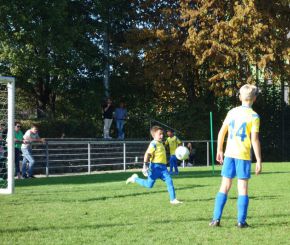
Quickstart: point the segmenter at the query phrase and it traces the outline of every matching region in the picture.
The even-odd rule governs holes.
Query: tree
[[[39,118],[43,114],[51,113],[52,116],[55,115],[56,103],[58,97],[64,94],[70,93],[71,89],[78,83],[82,84],[87,80],[96,80],[100,76],[100,72],[102,59],[98,46],[94,41],[95,35],[98,25],[92,18],[90,1],[85,1],[79,2],[66,0],[48,1],[31,0],[23,1],[2,1],[0,8],[0,62],[2,73],[15,76],[17,79],[17,87],[25,90],[29,98],[35,101]]]
[[[263,73],[266,79],[281,80],[281,75],[287,71],[281,64],[281,56],[284,60],[289,58],[289,42],[286,37],[289,31],[289,5],[282,1],[256,1],[252,0],[232,1],[222,1],[218,0],[206,1],[195,1],[194,4],[190,0],[181,1],[181,11],[184,24],[188,29],[188,35],[185,45],[196,58],[198,65],[208,64],[208,80],[211,84],[212,89],[221,94],[233,95],[234,89],[239,88],[243,82],[256,82],[259,71]]]

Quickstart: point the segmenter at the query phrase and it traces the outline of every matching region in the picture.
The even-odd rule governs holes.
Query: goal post
[[[12,194],[14,191],[15,153],[14,144],[14,126],[15,102],[15,78],[11,77],[0,76],[0,121],[1,125],[0,138],[1,143],[0,162],[0,194]]]

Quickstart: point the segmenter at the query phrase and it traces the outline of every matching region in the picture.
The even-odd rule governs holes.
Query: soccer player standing
[[[257,161],[255,171],[257,176],[262,170],[261,153],[259,137],[258,136],[259,132],[260,120],[258,115],[252,108],[253,103],[255,102],[258,91],[257,86],[246,84],[240,88],[240,93],[239,97],[242,103],[242,105],[229,111],[219,132],[218,137],[218,142],[216,160],[221,164],[223,164],[222,173],[222,182],[219,191],[216,196],[213,218],[212,222],[208,225],[213,226],[219,226],[224,206],[227,200],[227,196],[232,184],[232,180],[236,175],[238,179],[238,195],[237,206],[238,210],[237,225],[240,228],[248,227],[246,220],[249,201],[248,192],[248,180],[250,179],[251,169],[251,145],[252,147]],[[225,153],[223,153],[223,144],[226,133],[228,133],[227,143]]]
[[[169,162],[170,166],[170,170],[169,173],[172,174],[173,174],[173,167],[175,171],[175,174],[178,174],[177,157],[176,159],[175,152],[176,148],[182,144],[182,142],[174,135],[174,131],[170,129],[167,132],[167,134],[168,138],[166,139],[165,144],[167,146],[169,146],[170,156]]]

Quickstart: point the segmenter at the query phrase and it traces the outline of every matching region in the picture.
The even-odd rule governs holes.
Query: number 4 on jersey
[[[246,125],[247,125],[245,121],[239,128],[236,133],[236,136],[241,138],[242,143],[243,142],[247,136],[246,133]],[[230,134],[230,139],[234,138],[233,137],[233,133],[235,124],[235,122],[233,119],[229,124],[230,130],[229,128]]]

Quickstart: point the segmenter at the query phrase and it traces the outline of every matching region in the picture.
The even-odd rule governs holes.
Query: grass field
[[[0,196],[0,244],[165,244],[290,244],[290,163],[264,163],[264,174],[257,177],[253,176],[250,182],[250,203],[248,217],[248,222],[252,228],[240,229],[235,228],[236,218],[236,186],[232,190],[225,208],[221,228],[209,228],[208,224],[212,215],[214,200],[220,181],[220,168],[217,168],[216,175],[212,176],[211,169],[203,167],[182,169],[179,176],[173,177],[178,199],[185,202],[178,206],[169,205],[169,199],[165,184],[159,180],[151,191],[133,184],[125,186],[125,179],[133,173],[123,173],[97,174],[92,175],[21,180],[16,181],[16,194],[9,196]]]

